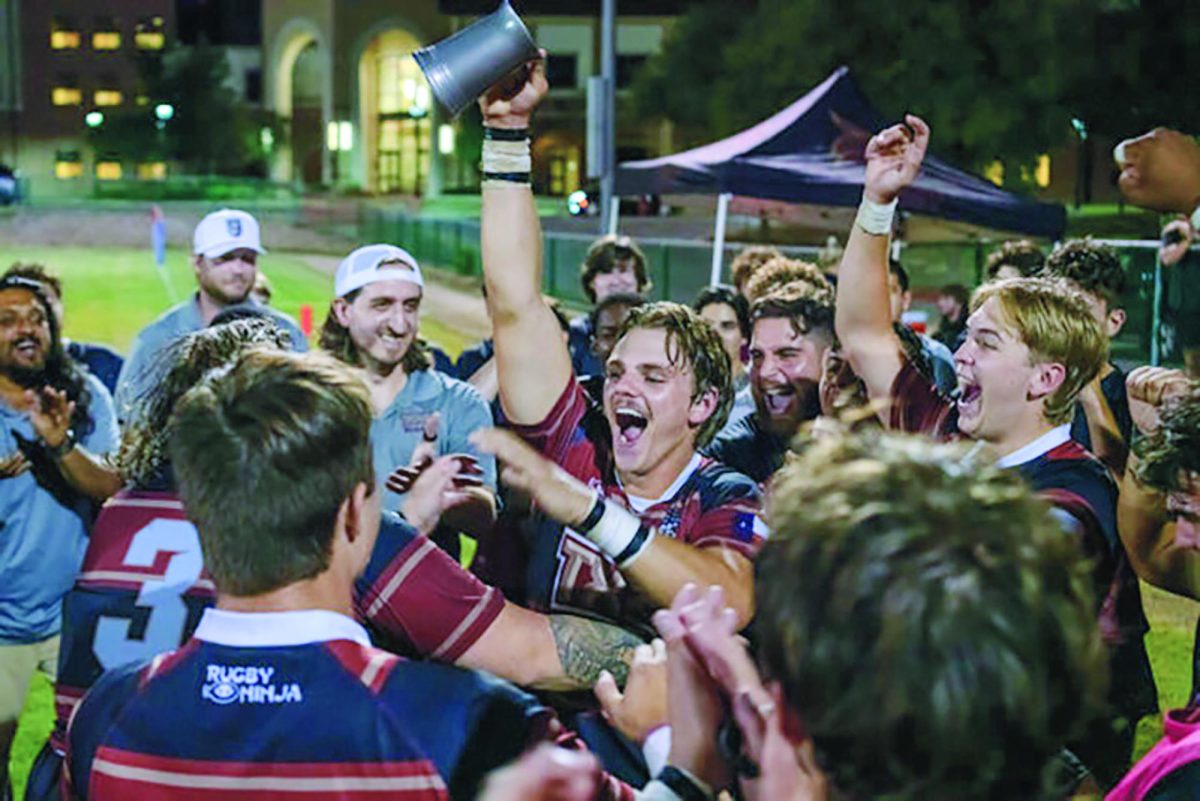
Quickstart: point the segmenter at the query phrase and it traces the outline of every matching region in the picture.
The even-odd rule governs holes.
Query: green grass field
[[[0,246],[0,266],[19,261],[43,263],[63,278],[66,312],[65,333],[74,340],[106,343],[125,353],[138,331],[174,303],[154,264],[149,249],[15,248]],[[274,252],[262,258],[262,266],[274,286],[274,306],[299,320],[300,307],[306,304],[312,307],[317,331],[324,318],[332,293],[332,277],[313,268],[295,255]],[[195,290],[195,282],[189,254],[181,250],[170,250],[164,268],[178,301]],[[456,331],[436,320],[422,320],[422,334],[452,354],[457,354],[467,342]]]
[[[105,342],[125,352],[137,331],[172,303],[147,251],[113,249],[93,250],[66,248],[0,248],[0,266],[17,261],[41,261],[64,278],[67,335],[81,341]],[[1144,599],[1153,628],[1147,642],[1164,709],[1185,704],[1190,687],[1192,635],[1197,613],[1196,604],[1147,588]],[[263,267],[273,282],[276,307],[298,319],[302,304],[313,306],[315,326],[321,325],[332,290],[332,277],[317,271],[295,255],[273,253],[263,259]],[[47,736],[54,715],[50,683],[38,676],[31,691],[11,760],[11,774],[18,799],[22,797],[27,769]],[[423,335],[455,356],[468,342],[451,326],[427,316],[421,322]],[[188,255],[182,251],[169,251],[166,268],[179,298],[194,290],[194,282]],[[1161,735],[1161,719],[1145,719],[1139,729],[1137,754],[1144,753]]]
[[[67,336],[81,341],[106,343],[125,353],[137,332],[171,305],[172,299],[157,272],[149,250],[34,247],[13,248],[0,246],[0,266],[18,261],[43,263],[63,279],[66,313],[65,329]],[[312,305],[317,331],[325,315],[332,292],[332,277],[313,268],[297,256],[274,252],[262,258],[262,266],[274,285],[274,305],[298,320],[302,304]],[[27,769],[45,740],[54,715],[51,685],[40,676],[35,680],[12,754],[11,771],[17,798],[22,798]],[[191,293],[195,286],[189,254],[181,250],[168,251],[165,268],[178,300]],[[459,332],[435,319],[422,319],[422,335],[454,356],[468,343]]]

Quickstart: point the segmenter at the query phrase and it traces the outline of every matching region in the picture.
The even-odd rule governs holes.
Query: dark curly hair
[[[666,331],[666,356],[671,365],[688,367],[692,375],[693,389],[691,397],[694,402],[710,389],[717,391],[718,402],[714,412],[697,430],[694,444],[697,449],[707,445],[726,422],[734,399],[730,359],[721,340],[711,325],[688,307],[674,302],[661,301],[646,304],[631,310],[618,335],[618,341],[633,329],[656,329]]]
[[[618,261],[632,260],[636,277],[638,294],[644,294],[652,287],[647,272],[647,261],[644,253],[633,239],[623,235],[609,234],[592,243],[580,268],[580,280],[583,291],[589,300],[594,303],[596,298],[592,283],[598,274],[613,272]]]
[[[1083,732],[1103,705],[1107,657],[1093,612],[1089,568],[1085,555],[1016,472],[1000,469],[986,452],[965,443],[949,444],[867,428],[855,434],[816,439],[776,475],[768,505],[771,536],[755,561],[756,636],[763,673],[780,682],[789,707],[799,715],[814,743],[818,760],[841,798],[899,801],[1004,801],[1050,798],[1058,775],[1055,758],[1066,741]]]
[[[737,318],[738,324],[744,339],[749,340],[751,333],[751,325],[748,301],[731,287],[725,284],[703,288],[692,303],[693,310],[700,314],[708,305],[725,305],[732,308]]]
[[[31,293],[41,307],[50,333],[50,347],[45,359],[44,368],[38,371],[14,370],[12,376],[13,380],[29,389],[47,386],[64,393],[68,401],[75,403],[70,426],[80,441],[92,433],[94,426],[89,412],[92,399],[86,370],[67,354],[62,342],[58,321],[53,312],[52,306],[42,283],[17,275],[7,275],[0,279],[0,291],[11,289],[20,289]]]
[[[1200,474],[1200,382],[1193,382],[1188,392],[1184,395],[1169,399],[1160,412],[1160,426],[1153,432],[1135,443],[1134,449],[1139,459],[1138,478],[1149,487],[1168,493],[1182,490],[1184,476]]]
[[[836,341],[834,326],[834,308],[832,297],[819,288],[814,291],[813,285],[804,280],[796,280],[778,287],[772,291],[759,297],[752,303],[750,312],[751,324],[761,319],[780,318],[790,319],[795,334],[819,334],[825,336],[831,343]]]
[[[118,470],[126,482],[143,487],[160,478],[167,460],[168,426],[172,412],[181,398],[210,372],[233,363],[240,355],[251,347],[264,346],[282,350],[291,350],[291,336],[273,318],[264,315],[240,317],[202,329],[173,342],[157,356],[155,374],[162,376],[154,391],[140,398],[125,428],[116,460]]]
[[[1058,277],[1068,280],[1084,291],[1103,299],[1110,310],[1120,307],[1128,285],[1126,274],[1114,250],[1107,246],[1098,244],[1090,239],[1069,240],[1056,248],[1046,260],[1044,274],[1051,277]]]
[[[754,245],[743,248],[734,259],[731,265],[731,281],[738,290],[744,293],[746,284],[757,271],[768,263],[776,259],[784,258],[784,254],[777,247],[766,245]]]
[[[808,286],[810,295],[824,302],[833,303],[835,294],[833,286],[817,266],[803,260],[780,257],[772,260],[761,266],[745,283],[742,290],[744,295],[752,305],[758,300],[788,285],[802,283]]]
[[[996,278],[999,271],[1004,267],[1011,267],[1019,273],[1019,277],[1033,277],[1039,274],[1045,264],[1045,255],[1039,247],[1029,240],[1007,240],[988,255],[985,264],[986,274],[989,280]]]

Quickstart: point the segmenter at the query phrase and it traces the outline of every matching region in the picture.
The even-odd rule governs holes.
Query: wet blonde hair
[[[1020,340],[1029,348],[1031,363],[1057,363],[1064,366],[1066,375],[1060,387],[1045,399],[1044,414],[1049,423],[1060,426],[1073,418],[1077,396],[1097,375],[1108,357],[1108,340],[1094,318],[1082,293],[1062,280],[1042,278],[1014,278],[986,284],[977,290],[972,300],[971,311],[976,311],[990,299],[995,298],[1004,321],[1015,330]]]

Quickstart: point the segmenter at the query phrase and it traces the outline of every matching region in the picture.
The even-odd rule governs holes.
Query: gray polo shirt
[[[82,562],[93,515],[93,501],[65,487],[56,495],[29,470],[16,477],[0,479],[0,644],[34,643],[52,636],[60,631],[62,598],[72,586]],[[79,442],[89,452],[100,457],[116,449],[119,437],[111,396],[101,381],[88,373],[89,413],[93,428]],[[38,439],[27,415],[0,402],[0,456],[7,457],[18,451],[17,435],[30,442]]]
[[[118,418],[122,421],[128,420],[133,406],[146,391],[157,384],[165,371],[165,365],[159,364],[157,360],[163,349],[182,337],[206,327],[200,312],[198,293],[194,293],[192,297],[174,306],[139,332],[119,375],[115,399]],[[308,351],[308,342],[297,323],[286,315],[270,307],[264,307],[290,335],[295,351]]]
[[[404,387],[387,409],[372,422],[371,435],[377,484],[383,485],[388,475],[397,468],[409,464],[414,450],[421,441],[426,420],[435,412],[440,412],[438,454],[466,453],[475,457],[484,473],[482,477],[486,485],[494,491],[496,484],[496,469],[494,457],[480,453],[467,439],[473,431],[494,425],[489,406],[471,385],[427,368],[410,374]],[[388,510],[399,511],[403,496],[385,489],[382,506]]]

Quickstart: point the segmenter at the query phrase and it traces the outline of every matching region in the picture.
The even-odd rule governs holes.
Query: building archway
[[[295,20],[282,30],[276,40],[272,62],[272,79],[269,84],[270,106],[286,125],[285,140],[276,152],[273,174],[277,180],[302,182],[311,185],[327,182],[329,158],[324,145],[325,122],[331,118],[331,87],[332,81],[330,56],[315,25],[302,20]]]
[[[411,55],[421,44],[418,38],[404,28],[391,28],[374,35],[363,49],[359,61],[358,81],[359,117],[366,188],[376,193],[419,195],[424,194],[431,178],[434,116],[433,98],[426,80]]]

